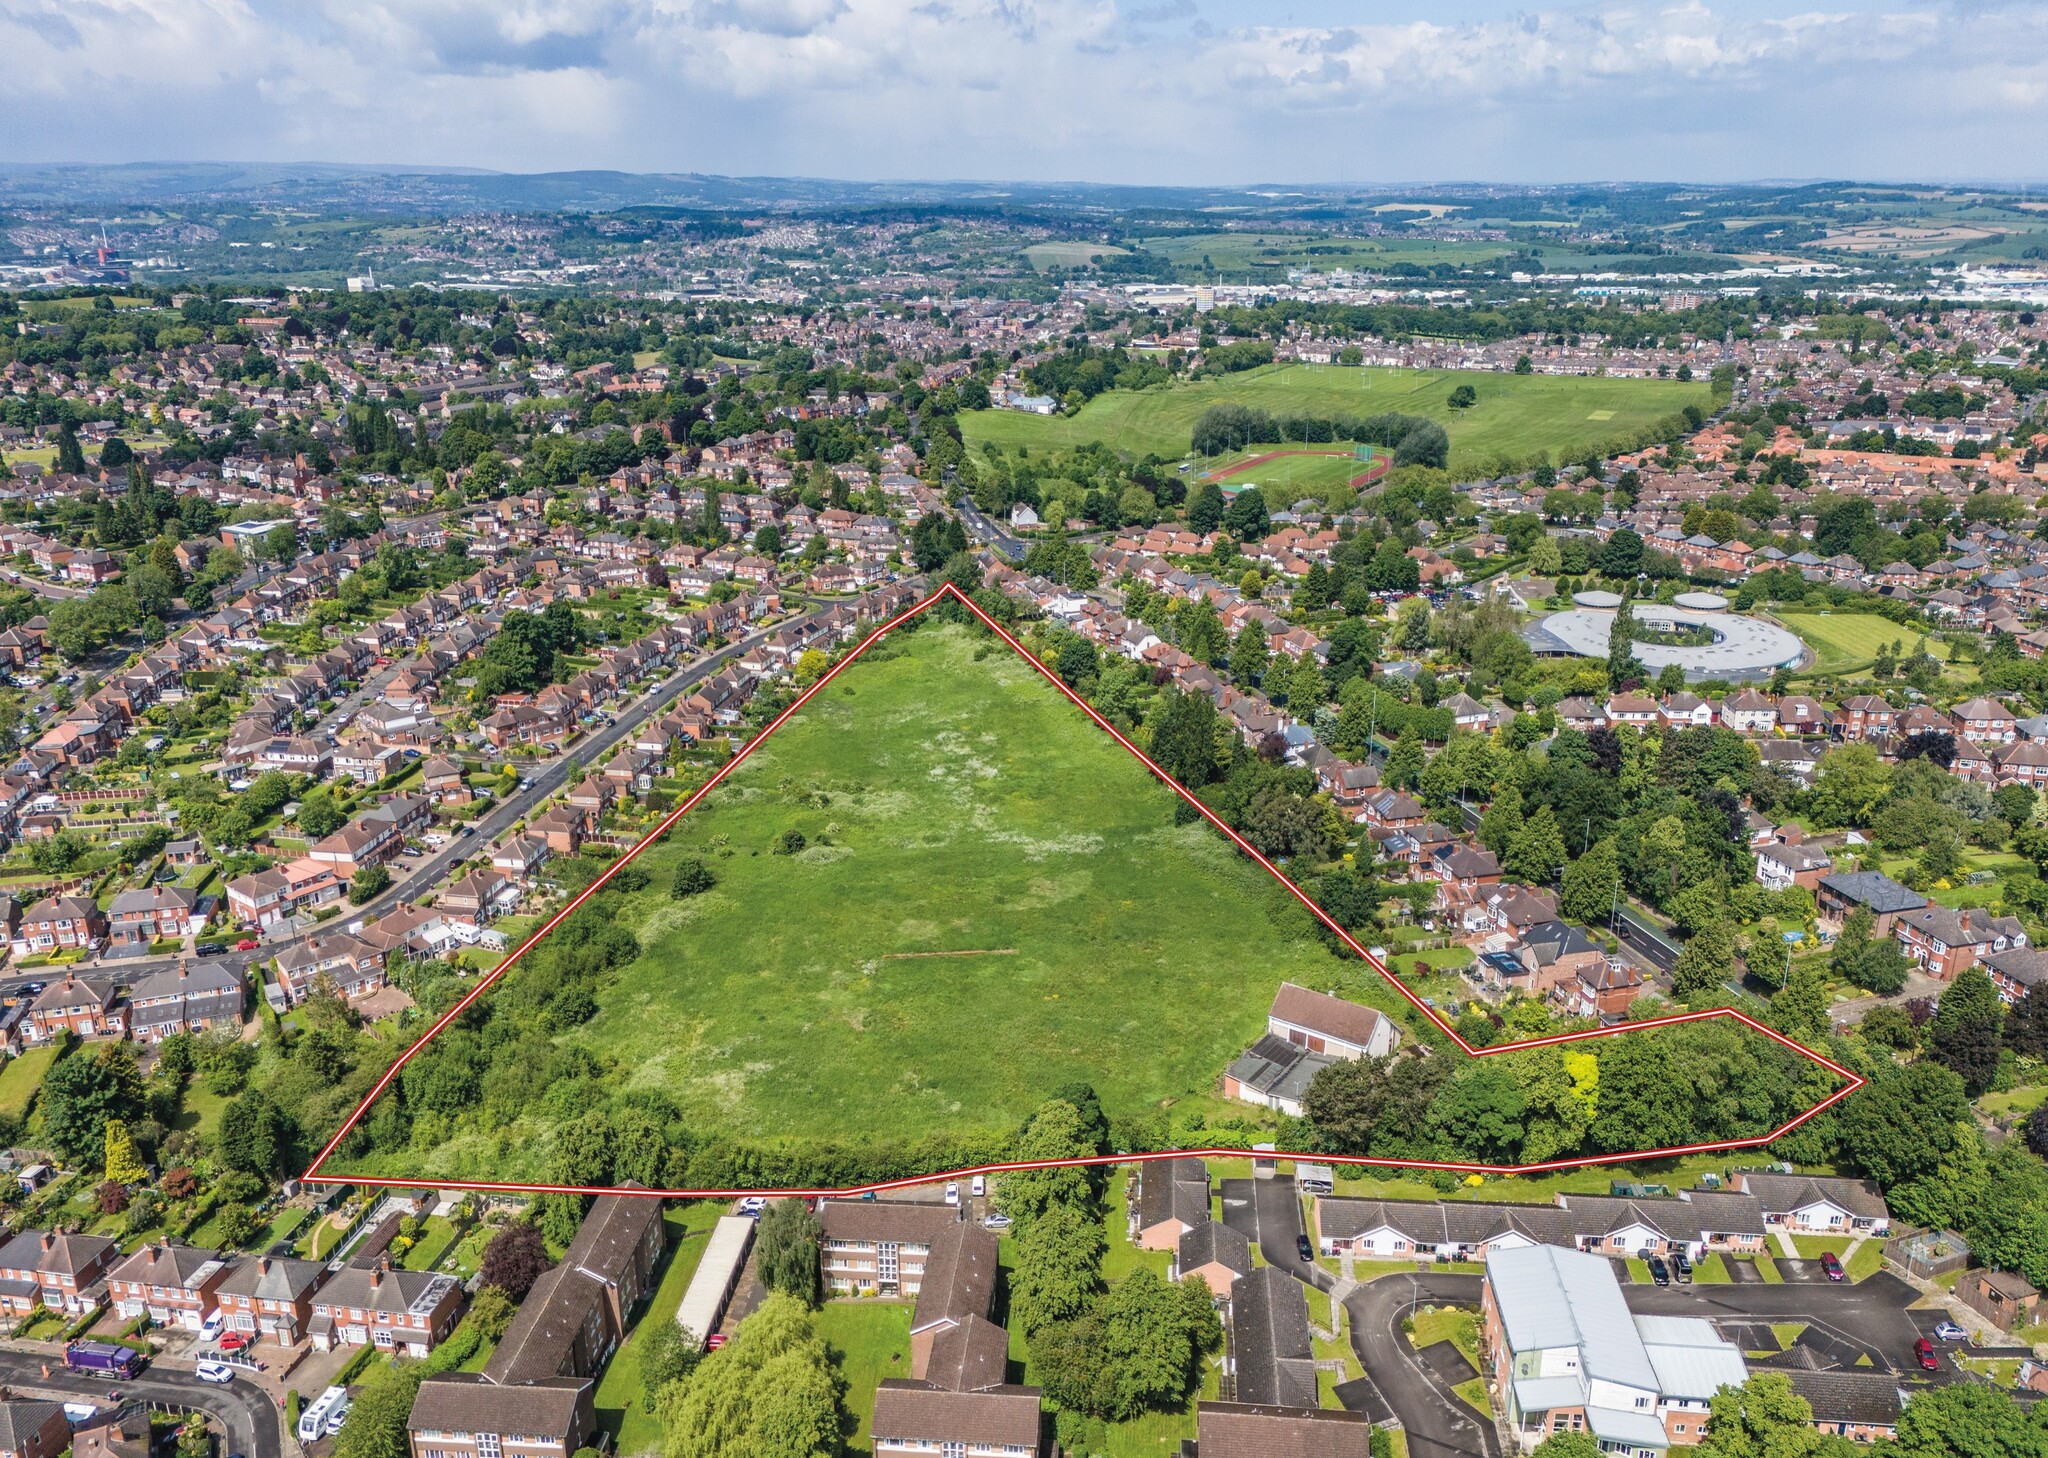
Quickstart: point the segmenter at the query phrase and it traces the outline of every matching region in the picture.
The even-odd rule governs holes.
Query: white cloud
[[[1039,176],[1148,181],[1811,175],[2040,175],[2038,139],[2048,109],[2048,6],[1861,0],[1805,11],[1779,0],[1617,0],[1446,23],[1422,0],[1380,7],[1374,23],[1220,26],[1188,4],[1145,0],[78,0],[0,0],[0,51],[10,58],[0,117],[11,160],[195,157],[448,163],[520,170],[590,167],[865,176]]]

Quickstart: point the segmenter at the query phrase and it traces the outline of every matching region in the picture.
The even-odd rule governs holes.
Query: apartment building
[[[423,1380],[406,1423],[412,1458],[564,1458],[593,1443],[598,1433],[593,1404],[593,1379],[555,1377],[509,1386],[496,1384],[481,1374],[445,1373]]]
[[[824,1278],[829,1290],[840,1295],[909,1297],[918,1295],[934,1243],[959,1220],[959,1208],[936,1203],[826,1199],[818,1210],[824,1231],[823,1252]]]

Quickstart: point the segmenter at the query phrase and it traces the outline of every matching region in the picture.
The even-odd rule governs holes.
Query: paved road
[[[109,1388],[120,1391],[122,1398],[202,1410],[222,1424],[227,1434],[227,1451],[253,1458],[281,1458],[283,1449],[280,1413],[268,1397],[249,1383],[238,1381],[224,1385],[204,1384],[188,1371],[155,1363],[134,1380],[109,1382],[106,1378],[66,1372],[59,1358],[9,1349],[0,1351],[0,1382],[17,1391],[45,1393],[58,1400],[91,1400],[106,1407]],[[50,1376],[43,1376],[44,1365],[50,1365]]]
[[[674,700],[766,637],[790,625],[808,620],[827,609],[821,605],[768,625],[687,666],[641,694],[610,724],[576,742],[570,752],[546,761],[533,761],[527,772],[531,787],[506,797],[476,822],[470,836],[454,835],[447,845],[417,863],[380,896],[351,912],[343,924],[367,923],[388,913],[402,901],[415,901],[428,892],[459,862],[483,851],[491,842],[564,786],[572,762],[586,768],[638,730],[648,719],[668,710]],[[178,963],[178,957],[141,957],[98,962],[93,969],[126,987],[150,972]],[[268,942],[257,951],[224,953],[219,963],[247,972],[251,965],[267,961],[299,938]],[[349,697],[356,700],[370,692],[367,686]],[[329,922],[319,930],[331,934],[337,923]]]
[[[1402,1319],[1414,1308],[1427,1305],[1480,1305],[1482,1277],[1471,1275],[1431,1273],[1412,1276],[1387,1276],[1355,1288],[1345,1300],[1353,1348],[1385,1404],[1405,1427],[1411,1458],[1501,1458],[1501,1448],[1495,1424],[1481,1419],[1417,1354],[1402,1328]]]
[[[980,510],[969,496],[963,493],[956,503],[970,535],[977,541],[995,547],[1014,561],[1021,561],[1029,545],[1011,534]]]
[[[1304,1233],[1299,1200],[1293,1180],[1279,1177],[1264,1179],[1233,1179],[1219,1182],[1226,1223],[1256,1244],[1267,1263],[1285,1270],[1295,1278],[1324,1291],[1334,1290],[1338,1279],[1321,1266],[1300,1260],[1296,1238]]]

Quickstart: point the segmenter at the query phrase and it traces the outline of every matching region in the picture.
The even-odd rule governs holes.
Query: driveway
[[[1353,1348],[1386,1406],[1404,1425],[1412,1458],[1502,1458],[1496,1425],[1480,1416],[1452,1391],[1449,1382],[1410,1343],[1400,1324],[1409,1312],[1421,1306],[1461,1305],[1476,1308],[1481,1300],[1482,1277],[1474,1275],[1434,1273],[1385,1277],[1355,1288],[1345,1300]],[[1373,1412],[1371,1406],[1361,1405],[1354,1410]]]
[[[1297,1248],[1297,1237],[1304,1232],[1298,1195],[1293,1180],[1279,1177],[1267,1179],[1232,1179],[1219,1182],[1226,1224],[1253,1241],[1269,1264],[1283,1269],[1296,1278],[1327,1292],[1335,1289],[1338,1278],[1318,1265],[1302,1263]]]
[[[227,1433],[227,1451],[253,1458],[282,1458],[281,1416],[273,1401],[244,1381],[215,1385],[202,1382],[189,1372],[155,1363],[134,1380],[110,1382],[104,1377],[70,1373],[61,1367],[61,1356],[0,1349],[0,1381],[14,1391],[49,1395],[56,1400],[90,1400],[105,1406],[108,1390],[118,1390],[124,1399],[201,1410],[219,1422]],[[42,1374],[46,1364],[51,1370],[47,1377]]]

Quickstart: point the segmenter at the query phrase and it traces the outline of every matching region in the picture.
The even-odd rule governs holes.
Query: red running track
[[[1205,473],[1202,479],[1212,481],[1227,480],[1275,459],[1300,456],[1353,458],[1355,453],[1351,451],[1324,451],[1301,449],[1277,449],[1239,463],[1222,471]],[[1365,471],[1350,478],[1346,484],[1353,489],[1376,481],[1391,469],[1391,457],[1374,456]]]

